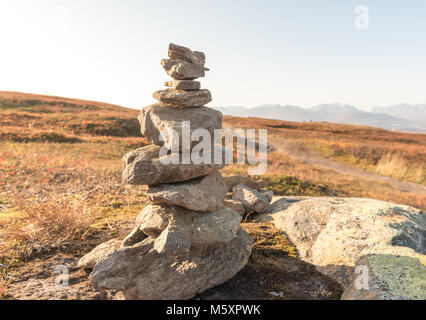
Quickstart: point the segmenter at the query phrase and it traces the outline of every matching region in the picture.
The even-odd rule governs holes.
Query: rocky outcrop
[[[79,268],[88,269],[92,269],[96,264],[99,261],[105,257],[119,249],[121,244],[121,241],[117,239],[113,239],[103,243],[96,247],[88,254],[79,260],[78,265]]]
[[[256,221],[273,221],[276,227],[284,231],[296,246],[302,259],[315,265],[317,269],[339,282],[345,289],[350,285],[354,270],[362,256],[380,255],[401,256],[425,261],[426,244],[426,217],[424,212],[409,206],[399,205],[371,199],[349,198],[319,198],[283,197],[274,202],[271,209],[271,213],[257,216]],[[382,268],[395,269],[396,265],[390,264],[386,267],[382,264]],[[390,260],[382,259],[384,265]],[[426,269],[423,265],[423,276]]]
[[[153,97],[163,103],[168,105],[175,106],[175,105],[183,107],[202,106],[210,102],[212,99],[210,91],[205,89],[199,90],[193,90],[189,91],[171,88],[173,89],[169,89],[161,90],[154,92]]]
[[[174,88],[178,90],[184,90],[188,91],[192,90],[196,90],[200,89],[201,85],[199,81],[185,80],[177,80],[175,81],[168,81],[163,84],[167,87],[169,87]]]
[[[205,71],[208,71],[208,69],[202,66],[188,62],[183,60],[167,59],[162,59],[161,64],[169,76],[176,80],[193,80],[197,78],[205,76]]]
[[[169,59],[163,59],[162,64],[167,73],[176,80],[166,84],[173,88],[158,91],[153,95],[161,102],[144,108],[138,117],[141,127],[141,132],[153,145],[129,152],[123,158],[123,182],[148,185],[147,195],[152,203],[145,207],[137,218],[134,228],[117,247],[117,242],[104,243],[80,259],[80,267],[94,267],[89,279],[98,290],[115,290],[123,293],[126,299],[188,299],[204,291],[227,281],[245,266],[250,255],[252,241],[247,233],[240,226],[242,215],[223,205],[227,194],[227,186],[218,170],[225,165],[214,163],[214,146],[203,150],[200,160],[194,160],[193,155],[189,156],[189,151],[194,151],[199,142],[183,144],[183,132],[191,137],[194,130],[201,129],[210,134],[213,143],[214,131],[222,128],[222,113],[203,106],[212,100],[209,90],[199,90],[199,83],[191,80],[203,76],[208,69],[204,67],[205,54],[180,46],[169,44]],[[183,121],[190,121],[189,127],[185,129]]]

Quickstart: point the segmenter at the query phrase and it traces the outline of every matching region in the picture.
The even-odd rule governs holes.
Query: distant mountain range
[[[253,117],[274,119],[299,122],[308,121],[320,122],[323,121],[335,123],[353,124],[377,127],[399,131],[415,132],[426,133],[426,104],[420,105],[413,105],[403,104],[386,107],[374,107],[371,112],[367,112],[360,110],[353,106],[345,104],[333,103],[335,104],[322,104],[309,108],[304,108],[288,105],[280,105],[268,104],[259,106],[254,108],[236,107],[217,107],[213,109],[221,111],[224,115],[228,115],[240,117]]]

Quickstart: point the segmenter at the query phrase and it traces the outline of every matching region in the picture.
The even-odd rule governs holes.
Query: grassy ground
[[[352,167],[374,172],[387,176],[396,177],[403,181],[423,183],[426,176],[426,134],[398,133],[377,128],[325,123],[300,123],[261,119],[224,117],[224,126],[243,128],[251,127],[258,128],[266,128],[268,132],[268,140],[289,143],[294,147],[302,150],[307,148],[318,150],[317,154],[345,163]],[[280,195],[297,195],[320,196],[325,195],[351,197],[367,197],[397,203],[410,205],[426,210],[426,194],[401,191],[391,184],[371,179],[364,179],[348,174],[337,174],[332,170],[310,165],[303,161],[292,158],[277,151],[268,152],[268,168],[264,178],[272,182],[270,189]],[[324,143],[332,145],[344,144],[347,148],[347,153],[340,151],[337,156],[333,154],[325,154],[322,147]],[[245,167],[232,166],[225,169],[225,172],[247,172]],[[418,179],[412,179],[412,172],[417,172]]]
[[[300,123],[261,119],[225,117],[225,123],[234,126],[240,127],[267,128],[269,136],[276,136],[296,144],[301,148],[308,148],[317,152],[324,157],[336,160],[367,170],[403,180],[426,185],[426,134],[418,134],[395,132],[378,128],[350,125],[346,125],[327,123],[314,123],[310,122]]]
[[[121,183],[121,157],[128,151],[146,145],[147,141],[140,136],[139,127],[136,118],[139,111],[96,102],[4,92],[0,92],[0,244],[0,263],[9,267],[30,261],[41,254],[77,250],[88,251],[81,247],[82,241],[88,241],[117,228],[124,220],[131,221],[146,204],[144,187],[126,186]],[[270,135],[280,135],[316,150],[321,154],[357,167],[406,180],[425,184],[426,135],[396,133],[384,130],[352,126],[312,123],[302,124],[268,120],[255,120],[225,117],[225,125],[245,127],[252,125],[256,128],[267,128]],[[399,191],[384,183],[364,180],[348,175],[336,175],[334,171],[313,167],[276,152],[271,152],[268,157],[268,170],[264,178],[270,182],[269,188],[278,195],[341,196],[368,197],[415,206],[426,210],[426,195],[413,194]],[[246,173],[246,166],[231,166],[223,169],[223,174]],[[0,297],[7,283],[0,279]]]

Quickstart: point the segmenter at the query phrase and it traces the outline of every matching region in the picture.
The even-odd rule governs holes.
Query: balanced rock
[[[232,175],[234,176],[230,176],[224,177],[224,179],[228,189],[228,192],[232,192],[233,187],[239,184],[243,184],[251,188],[256,189],[261,189],[267,186],[268,186],[268,182],[264,180],[260,180],[258,181],[246,176],[238,175]]]
[[[164,184],[149,186],[147,191],[147,195],[151,203],[175,205],[180,206],[195,211],[216,211],[220,205],[222,205],[227,195],[227,190],[222,175],[217,171],[206,176],[187,181],[170,184]]]
[[[222,206],[217,210],[213,212],[196,212],[177,206],[157,205],[151,204],[144,208],[136,220],[135,228],[123,241],[123,246],[133,245],[139,242],[148,236],[156,239],[154,247],[158,252],[186,252],[193,248],[212,246],[224,244],[235,237],[241,221],[241,216],[230,209]]]
[[[222,113],[213,109],[206,107],[193,107],[179,108],[167,106],[158,103],[143,108],[138,117],[141,128],[142,135],[147,138],[150,142],[160,146],[177,144],[182,148],[183,121],[189,121],[189,140],[193,131],[197,129],[205,129],[210,135],[212,145],[214,142],[214,129],[222,129]],[[191,141],[191,147],[199,143],[196,141]]]
[[[360,273],[353,273],[350,286],[344,292],[342,296],[342,300],[426,300],[426,266],[417,259],[412,257],[379,254],[377,255],[369,255],[361,257],[356,264],[362,268]],[[365,277],[359,274],[365,271]]]
[[[215,139],[221,137],[222,113],[203,106],[212,100],[209,90],[200,90],[200,83],[192,80],[203,76],[208,69],[204,67],[205,55],[201,52],[193,51],[185,47],[170,44],[168,54],[171,59],[163,59],[161,63],[165,70],[175,81],[165,82],[169,89],[156,91],[153,96],[161,102],[143,108],[138,118],[142,134],[153,144],[130,152],[123,157],[123,182],[138,185],[148,185],[147,195],[150,202],[137,217],[134,229],[121,242],[116,240],[102,244],[80,259],[79,267],[94,268],[89,278],[96,288],[120,291],[126,299],[188,299],[210,288],[226,282],[245,266],[250,255],[252,241],[247,233],[240,226],[242,215],[229,208],[224,202],[228,195],[227,186],[218,170],[226,166],[223,146]]]
[[[240,228],[237,232],[237,236],[230,241],[222,245],[196,248],[184,253],[158,253],[154,246],[156,239],[148,238],[133,246],[123,248],[105,257],[96,264],[90,276],[91,282],[99,289],[110,289],[123,292],[126,299],[166,300],[171,299],[189,299],[208,289],[226,282],[245,266],[250,255],[252,241],[248,234]]]
[[[186,47],[178,45],[171,43],[169,46],[168,54],[169,58],[179,60],[184,60],[191,63],[202,66],[204,66],[205,62],[205,54],[202,52],[197,51],[193,51]]]
[[[185,80],[178,80],[174,81],[168,81],[164,83],[165,86],[174,88],[178,90],[185,90],[189,91],[190,90],[196,90],[200,89],[201,85],[199,81]]]
[[[162,59],[161,64],[166,72],[171,77],[176,80],[193,80],[197,78],[205,76],[205,71],[208,71],[209,69],[199,65],[182,60],[166,59]]]
[[[205,89],[199,90],[188,91],[175,89],[167,89],[154,92],[153,97],[163,103],[168,105],[175,106],[183,107],[202,106],[210,102],[212,99],[210,91]]]
[[[264,213],[268,211],[270,202],[269,194],[268,192],[264,193],[251,188],[242,184],[239,184],[233,187],[232,198],[233,200],[240,201],[243,205],[246,213],[256,212],[257,213]]]
[[[124,170],[122,176],[123,182],[136,185],[152,185],[165,183],[178,182],[189,180],[212,173],[226,166],[225,164],[204,163],[196,164],[191,161],[189,164],[177,163],[167,163],[167,155],[160,157],[160,146],[150,145],[127,153],[123,158],[123,164]]]

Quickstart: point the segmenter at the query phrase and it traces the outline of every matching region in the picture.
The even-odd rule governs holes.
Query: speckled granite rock
[[[360,269],[360,272],[353,275],[350,286],[345,290],[342,296],[342,300],[426,300],[426,266],[417,259],[412,257],[389,255],[368,255],[360,258],[356,264],[367,269]],[[365,273],[366,279],[364,284],[362,276],[363,271]]]
[[[338,281],[345,288],[350,285],[350,278],[359,259],[366,255],[388,255],[409,257],[426,261],[426,217],[424,211],[408,206],[395,204],[371,199],[351,198],[336,198],[324,197],[316,198],[294,197],[284,197],[276,199],[271,207],[271,213],[260,215],[255,219],[259,221],[272,221],[276,227],[284,231],[296,246],[302,259],[317,266],[318,270]]]

